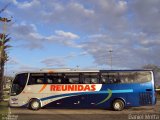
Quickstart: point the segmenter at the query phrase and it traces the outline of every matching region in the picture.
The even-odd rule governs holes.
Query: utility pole
[[[76,70],[79,70],[79,65],[77,65],[76,68]]]
[[[113,50],[110,50],[108,51],[110,55],[110,68],[112,71],[112,54]]]

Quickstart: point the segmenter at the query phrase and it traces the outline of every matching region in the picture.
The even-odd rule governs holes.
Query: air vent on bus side
[[[139,93],[140,102],[139,100],[140,104],[141,105],[148,105],[152,104],[152,96],[151,92],[141,92],[143,93]]]

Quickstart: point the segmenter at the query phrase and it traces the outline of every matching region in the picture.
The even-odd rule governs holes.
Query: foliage
[[[9,113],[8,112],[8,102],[0,102],[0,115],[3,114]]]
[[[9,39],[8,35],[0,34],[0,39],[1,37],[0,44],[0,99],[2,99],[3,88],[4,78],[4,68],[5,64],[8,60],[8,58],[7,49],[11,47],[12,46],[8,45],[9,40],[10,42],[10,37]]]
[[[160,72],[160,67],[156,65],[152,64],[149,64],[145,65],[141,68],[146,69],[151,69],[155,72]]]
[[[11,47],[11,46],[7,44],[9,43],[11,38],[9,37],[7,36],[9,35],[0,34],[1,38],[0,45],[1,56],[2,54],[1,58],[1,62],[4,63],[7,61],[8,61],[7,49]]]

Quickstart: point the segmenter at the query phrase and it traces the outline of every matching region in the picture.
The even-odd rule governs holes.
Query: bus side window
[[[115,81],[115,76],[111,73],[109,73],[108,76],[108,83],[111,84],[115,82],[116,80]]]
[[[79,78],[69,78],[69,83],[74,84],[78,84],[79,82]]]
[[[85,78],[84,80],[84,84],[90,84],[90,78]]]
[[[108,83],[113,83],[113,79],[114,78],[110,77],[109,76]]]
[[[120,76],[120,83],[133,83],[134,82],[133,75],[134,74],[126,72],[122,73],[121,71]]]
[[[38,73],[32,73],[34,74],[30,74],[30,79],[29,77],[28,85],[37,84],[44,84],[45,82],[45,78],[44,74]]]
[[[54,79],[54,84],[61,84],[62,83],[62,79],[58,78],[56,79]]]
[[[113,83],[118,83],[117,75],[116,74],[114,75],[109,75],[109,77],[108,82],[112,84]]]
[[[50,73],[46,74],[46,83],[49,84],[53,84],[54,80],[54,76],[56,75],[52,74],[48,74]]]
[[[51,74],[47,74],[47,76],[46,80],[47,84],[64,84],[62,83],[63,75],[62,74],[52,73]]]
[[[69,84],[70,82],[68,77],[65,77],[64,80],[65,84]]]
[[[36,79],[31,77],[30,76],[28,83],[28,85],[32,85],[36,83]]]
[[[91,84],[98,84],[98,79],[96,78],[91,78]]]
[[[58,84],[62,83],[62,79],[58,78],[57,81]]]
[[[78,84],[79,82],[79,73],[66,73],[64,79],[65,83],[68,84]]]
[[[103,84],[107,84],[108,82],[108,73],[101,73],[101,82],[99,83]]]
[[[53,75],[49,77],[50,81],[51,82],[53,82],[49,84],[64,84],[64,79],[63,81],[64,78],[62,74],[58,74],[54,73],[56,74],[51,74]]]
[[[110,73],[101,73],[101,83],[104,84],[109,84],[120,83],[121,82],[120,79],[119,73],[115,72],[117,73],[112,73],[108,72]]]
[[[48,78],[47,79],[47,84],[53,84],[53,80]]]
[[[105,79],[103,75],[101,78],[101,82],[102,84],[106,84],[107,83],[107,79],[106,78]]]
[[[141,83],[146,82],[151,80],[151,76],[150,72],[146,71],[138,72],[133,72],[135,71],[131,72],[120,72],[120,77],[121,83]]]
[[[84,73],[83,78],[84,76],[84,80],[83,83],[86,84],[98,84],[99,82],[99,74],[97,73]]]
[[[42,78],[37,78],[36,81],[37,84],[44,84],[44,79]]]

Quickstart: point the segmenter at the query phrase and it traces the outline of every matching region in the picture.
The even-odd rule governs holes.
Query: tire
[[[120,99],[118,99],[114,101],[112,105],[113,110],[118,111],[122,111],[124,108],[124,102]]]
[[[36,99],[32,99],[29,104],[29,109],[34,110],[39,110],[41,107],[40,100]]]

